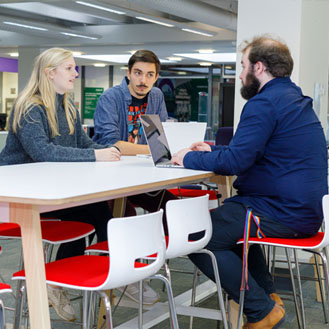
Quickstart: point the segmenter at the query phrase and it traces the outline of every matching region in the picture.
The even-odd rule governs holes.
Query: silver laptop
[[[150,151],[153,162],[156,167],[175,168],[183,168],[185,167],[175,164],[170,161],[172,157],[162,123],[160,119],[159,115],[141,115],[140,118],[143,128],[144,132]]]

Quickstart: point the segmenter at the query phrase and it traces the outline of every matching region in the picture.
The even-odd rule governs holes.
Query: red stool
[[[297,318],[299,327],[306,329],[305,315],[300,276],[299,265],[297,254],[297,250],[301,250],[312,253],[321,257],[323,266],[326,285],[327,294],[329,297],[329,278],[327,257],[325,253],[325,249],[329,244],[329,195],[325,195],[323,198],[322,203],[324,219],[325,232],[319,232],[314,236],[307,238],[291,238],[287,239],[283,238],[264,238],[260,239],[256,238],[249,238],[249,245],[255,244],[264,245],[275,247],[281,247],[285,249],[292,284]],[[315,257],[316,266],[322,301],[325,323],[328,323],[328,319],[324,299],[323,285],[321,279],[317,258]],[[296,268],[296,272],[300,301],[300,307],[298,304],[297,295],[291,261],[288,249],[293,250]],[[243,275],[243,289],[240,294],[239,323],[241,324],[242,320],[243,306],[245,290],[245,276]],[[243,243],[243,239],[239,239],[238,244]]]

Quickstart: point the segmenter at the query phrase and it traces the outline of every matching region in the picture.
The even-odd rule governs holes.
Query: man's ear
[[[126,74],[129,81],[130,81],[130,73],[129,69],[127,69]]]
[[[254,73],[257,77],[258,76],[265,72],[266,70],[266,66],[260,61],[259,61],[255,63],[253,67]]]

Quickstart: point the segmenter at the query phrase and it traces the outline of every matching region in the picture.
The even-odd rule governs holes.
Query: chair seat
[[[255,237],[249,238],[249,243],[257,243],[265,245],[271,245],[275,246],[291,248],[310,249],[314,249],[318,247],[321,243],[322,242],[324,237],[324,233],[322,232],[318,232],[317,234],[311,237],[305,238],[278,238],[272,237],[264,238],[260,239]],[[243,243],[243,239],[239,239],[238,244],[239,244]]]
[[[12,292],[11,287],[10,285],[0,282],[0,293],[5,293]]]
[[[91,290],[96,289],[104,283],[109,273],[109,256],[82,255],[63,259],[45,264],[46,276],[46,280],[48,284],[53,284],[74,289],[89,289]],[[12,279],[15,280],[25,280],[25,270],[21,270],[21,271],[14,273]],[[143,263],[135,262],[135,268],[143,267],[149,265]]]
[[[73,221],[46,220],[45,220],[42,220],[41,223],[42,241],[54,244],[73,241],[77,240],[79,238],[83,238],[94,232],[95,230],[93,226],[89,224],[81,222]],[[20,225],[13,223],[2,223],[0,226],[0,238],[14,239],[21,238],[21,234]]]
[[[192,189],[180,189],[176,188],[167,190],[177,197],[199,197],[205,195],[209,195],[209,200],[216,200],[218,199],[218,195],[214,190],[210,190]]]

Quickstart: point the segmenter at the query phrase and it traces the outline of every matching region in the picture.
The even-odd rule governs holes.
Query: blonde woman
[[[5,147],[0,155],[0,165],[7,165],[49,161],[47,162],[111,161],[120,161],[120,150],[110,145],[102,146],[93,142],[86,134],[81,125],[79,114],[68,94],[73,89],[75,80],[77,76],[76,65],[71,52],[60,48],[51,48],[40,54],[36,59],[30,80],[25,88],[18,97],[10,117],[9,126],[9,131]],[[44,214],[43,216],[56,216],[63,220],[74,220],[86,222],[92,224],[95,228],[98,241],[106,240],[106,231],[107,221],[112,218],[112,214],[106,202],[101,202],[88,205],[66,209]],[[75,313],[64,291],[58,288],[48,286],[49,303],[53,305],[56,312],[61,318],[71,321],[75,320]],[[84,239],[78,241],[61,245],[57,254],[57,259],[83,254],[85,246]]]

